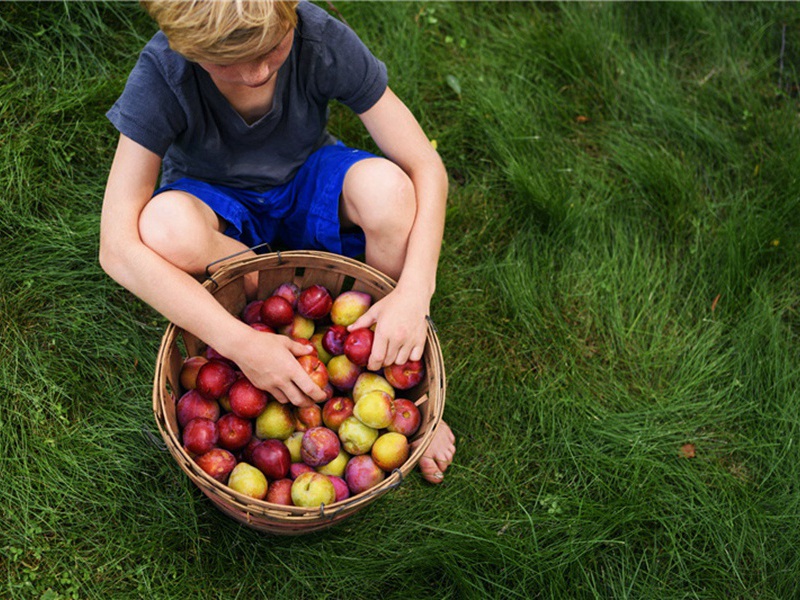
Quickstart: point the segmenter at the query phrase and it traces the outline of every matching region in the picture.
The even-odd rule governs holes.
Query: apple
[[[417,360],[415,361],[409,361],[403,364],[395,364],[384,367],[384,376],[389,383],[396,389],[406,390],[413,387],[422,381],[425,371],[424,365],[422,361]]]
[[[319,332],[315,331],[315,332],[309,339],[313,346],[316,354],[326,367],[332,356],[324,347],[322,343],[323,336],[323,332]]]
[[[252,451],[262,440],[257,437],[253,436],[241,450],[240,452],[241,460],[252,464]]]
[[[340,450],[336,458],[324,465],[318,466],[315,470],[320,473],[330,476],[336,476],[343,477],[346,466],[351,456],[343,449]]]
[[[336,502],[344,500],[350,497],[350,491],[348,486],[345,480],[341,476],[327,475],[333,484],[336,492]]]
[[[291,282],[287,282],[280,285],[273,291],[271,295],[276,296],[280,296],[289,301],[294,311],[296,309],[297,301],[300,291],[300,287]]]
[[[350,290],[339,294],[334,300],[330,310],[331,321],[335,324],[347,327],[353,323],[367,311],[372,303],[372,298],[370,294],[358,291]]]
[[[221,396],[217,401],[222,411],[227,412],[231,412],[231,407],[228,395],[227,393]]]
[[[326,328],[323,333],[322,340],[322,346],[330,355],[335,356],[344,354],[344,348],[345,342],[349,334],[345,326],[334,324]]]
[[[231,360],[220,353],[210,346],[207,346],[204,355],[209,360],[217,360],[225,363],[230,365],[231,367],[235,368],[235,363]]]
[[[326,504],[332,504],[336,499],[336,492],[333,484],[327,476],[314,472],[309,472],[299,475],[294,481],[291,488],[291,496],[294,505],[302,507],[314,507]]]
[[[197,465],[210,476],[223,484],[237,463],[233,454],[229,451],[222,448],[216,447],[199,456],[194,459]]]
[[[201,366],[208,362],[208,359],[200,355],[186,357],[182,364],[179,376],[180,383],[183,389],[186,391],[196,388],[196,384],[197,374]]]
[[[379,434],[378,430],[368,426],[361,422],[354,416],[349,416],[341,424],[338,431],[338,435],[343,448],[351,455],[360,455],[368,453]]]
[[[272,480],[281,479],[287,477],[291,463],[291,458],[289,450],[281,440],[275,439],[266,439],[252,449],[251,463],[262,472],[268,479]]]
[[[252,322],[251,327],[257,331],[261,332],[272,333],[276,333],[275,329],[261,322],[253,323]]]
[[[258,388],[249,381],[246,377],[242,376],[232,384],[228,391],[227,396],[231,412],[245,419],[255,419],[263,412],[269,402],[269,398],[266,392]]]
[[[219,418],[220,412],[220,408],[219,403],[215,400],[207,398],[200,394],[196,389],[192,389],[183,394],[178,401],[176,407],[176,416],[179,424],[182,428],[192,419],[200,417],[206,418],[215,421]]]
[[[344,354],[355,364],[362,367],[367,365],[372,349],[374,338],[374,332],[368,328],[359,328],[349,333],[345,341],[344,348]]]
[[[321,319],[329,314],[333,301],[332,297],[328,289],[323,286],[318,284],[314,284],[302,290],[299,295],[297,301],[297,312],[308,319],[315,320]]]
[[[318,427],[322,425],[322,410],[320,406],[316,404],[305,407],[295,407],[294,409],[296,424],[296,431],[300,431],[304,432],[313,427]]]
[[[372,390],[363,395],[355,404],[353,413],[356,418],[365,424],[375,429],[382,429],[387,427],[392,421],[396,411],[393,398],[386,392],[379,390]]]
[[[332,385],[340,390],[349,390],[353,388],[359,376],[363,371],[363,367],[356,365],[345,354],[342,354],[332,357],[327,366],[329,380]]]
[[[288,438],[284,440],[284,442],[290,452],[291,459],[294,464],[302,461],[301,453],[300,452],[303,436],[305,432],[296,430]]]
[[[241,462],[234,467],[229,476],[227,484],[230,488],[239,493],[255,499],[262,500],[267,496],[269,485],[266,477],[259,469],[245,462]]]
[[[318,467],[327,464],[338,457],[341,446],[340,441],[336,433],[325,427],[313,427],[305,432],[301,444],[301,455],[303,462],[313,467]]]
[[[387,426],[387,430],[391,432],[396,432],[408,437],[412,436],[419,429],[421,422],[421,414],[418,407],[412,401],[402,398],[396,398],[394,402],[395,404],[395,414],[391,423]]]
[[[218,445],[223,448],[233,452],[243,449],[253,437],[253,425],[251,420],[230,412],[221,416],[217,422],[217,427],[219,435]]]
[[[329,376],[327,368],[320,359],[312,354],[308,354],[296,358],[302,367],[310,377],[314,383],[318,385],[322,390],[329,383]]]
[[[308,465],[303,462],[299,462],[290,464],[289,476],[292,480],[296,479],[300,474],[307,472],[315,472],[314,468]]]
[[[296,338],[302,338],[307,340],[314,334],[315,328],[314,321],[296,313],[291,323],[278,329],[279,333]]]
[[[266,501],[275,504],[290,506],[292,505],[291,493],[291,489],[293,481],[289,478],[285,478],[274,481],[270,484],[265,499]]]
[[[218,359],[210,359],[206,364],[202,365],[198,371],[197,376],[196,388],[202,395],[215,400],[227,392],[237,378],[236,372],[232,366],[228,363]]]
[[[403,465],[409,456],[410,448],[407,438],[402,434],[394,432],[388,432],[379,436],[371,448],[371,456],[376,465],[383,470],[389,472]]]
[[[250,325],[262,322],[261,311],[261,307],[263,303],[263,300],[255,300],[246,304],[242,312],[241,320]]]
[[[190,453],[194,455],[201,455],[210,450],[217,445],[218,439],[218,430],[216,422],[206,418],[198,417],[189,421],[183,429],[182,434],[182,442],[185,449]]]
[[[378,374],[370,371],[361,372],[353,388],[352,396],[355,403],[367,392],[377,389],[385,392],[394,398],[395,396],[395,391],[385,378]]]
[[[345,479],[352,494],[355,495],[373,487],[385,479],[385,472],[378,467],[373,460],[370,455],[365,454],[363,455],[355,456],[350,459],[345,470]]]
[[[335,432],[338,432],[340,425],[345,419],[353,414],[354,401],[350,398],[345,396],[338,396],[330,399],[323,405],[322,412],[322,419],[324,425]]]
[[[295,422],[290,405],[283,404],[275,400],[270,400],[263,412],[255,419],[255,436],[261,439],[273,438],[283,440],[287,439],[295,430]]]
[[[262,322],[276,329],[290,324],[294,317],[294,310],[290,302],[285,298],[281,296],[275,296],[274,295],[265,299],[262,304],[260,314]]]
[[[325,399],[322,401],[324,402],[331,399],[334,395],[335,390],[330,382],[330,381],[322,388],[325,395]]]

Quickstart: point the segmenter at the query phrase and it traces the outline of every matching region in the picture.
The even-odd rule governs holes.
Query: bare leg
[[[377,158],[362,161],[353,166],[348,172],[343,185],[341,219],[344,226],[356,224],[366,233],[366,259],[367,263],[394,278],[399,278],[404,263],[409,235],[416,216],[416,201],[413,183],[402,170],[388,160]],[[431,483],[441,483],[444,472],[452,462],[455,451],[455,437],[447,423],[442,421],[419,465],[422,476]]]
[[[206,268],[210,263],[225,257],[248,250],[244,244],[223,234],[224,222],[204,203],[190,194],[180,191],[169,191],[158,195],[147,204],[140,217],[139,228],[142,239],[145,244],[181,270],[196,276],[205,275]],[[247,297],[255,296],[258,275],[254,273],[245,280]],[[236,259],[245,258],[248,254],[241,254]]]

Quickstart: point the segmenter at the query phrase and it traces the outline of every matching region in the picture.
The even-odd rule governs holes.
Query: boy
[[[99,263],[111,277],[170,320],[232,359],[255,385],[271,393],[277,400],[301,406],[325,399],[296,360],[311,350],[285,336],[259,333],[229,314],[197,281],[208,264],[266,241],[294,248],[325,250],[352,256],[365,253],[367,263],[397,279],[397,287],[350,327],[376,326],[369,369],[421,358],[443,232],[447,179],[442,163],[413,116],[388,87],[385,66],[373,56],[350,29],[313,4],[270,0],[154,0],[141,3],[161,28],[143,50],[123,92],[107,115],[121,134],[106,188],[101,219]],[[328,101],[334,98],[355,111],[386,158],[345,147],[326,132]],[[455,452],[454,435],[444,422],[419,465],[426,480],[439,483]]]

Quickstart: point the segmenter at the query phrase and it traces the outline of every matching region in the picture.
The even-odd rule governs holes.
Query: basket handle
[[[259,249],[266,247],[269,252],[274,252],[268,242],[263,242],[227,256],[223,257],[211,262],[206,266],[205,271],[206,279],[211,281],[216,285],[211,269],[213,266],[227,261],[250,252],[254,252]],[[281,262],[280,251],[275,251],[280,262]]]
[[[325,513],[325,503],[320,503],[320,516],[330,520],[334,519],[336,515],[346,507],[341,507],[331,512]],[[396,489],[403,483],[404,479],[403,473],[401,472],[399,468],[395,468],[391,474],[397,473],[399,477],[397,481],[389,486],[387,491]],[[364,500],[368,499],[378,494],[378,490],[373,490],[364,496]],[[380,494],[385,493],[381,491]]]

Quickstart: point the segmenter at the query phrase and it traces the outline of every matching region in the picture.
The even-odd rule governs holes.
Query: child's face
[[[246,62],[223,65],[202,62],[198,63],[211,76],[215,83],[251,88],[258,88],[270,82],[288,57],[292,47],[294,30],[292,29],[286,34],[276,46],[260,57]]]

